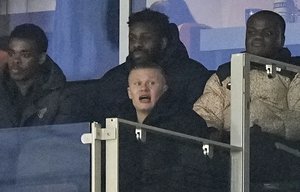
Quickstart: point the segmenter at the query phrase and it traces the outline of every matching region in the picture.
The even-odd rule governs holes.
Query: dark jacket
[[[196,61],[189,58],[187,51],[183,44],[179,39],[178,28],[174,29],[174,27],[171,23],[170,27],[173,32],[163,57],[159,64],[163,67],[167,74],[168,84],[173,91],[175,96],[179,98],[178,100],[188,107],[192,108],[193,104],[202,93],[206,82],[209,77],[209,72],[203,65]],[[98,95],[97,99],[108,108],[107,111],[112,111],[108,115],[112,117],[116,115],[118,111],[126,106],[132,110],[131,103],[127,95],[128,79],[129,72],[132,65],[131,57],[127,57],[126,62],[117,66],[109,71],[100,79],[98,88],[100,93]]]
[[[154,191],[158,192],[163,191],[176,191],[180,192],[191,191],[199,191],[203,189],[209,188],[210,175],[208,169],[208,160],[203,154],[201,144],[197,144],[190,141],[177,139],[155,133],[146,132],[146,143],[136,141],[135,136],[134,129],[121,128],[120,131],[120,162],[120,189],[123,191]],[[180,105],[170,93],[165,93],[160,99],[152,111],[142,123],[145,124],[169,130],[205,138],[207,137],[207,127],[205,121],[195,113],[192,109],[188,109]],[[137,121],[136,113],[128,113],[128,110],[118,116],[126,120]],[[139,187],[134,189],[132,187]]]
[[[15,82],[10,79],[8,74],[4,73],[2,78],[0,90],[1,92],[1,96],[0,100],[1,104],[0,113],[2,114],[0,118],[0,127],[16,127],[25,126],[46,125],[72,122],[73,115],[71,113],[75,108],[72,109],[72,97],[64,92],[64,88],[66,79],[60,68],[47,56],[46,62],[41,65],[43,65],[39,75],[38,75],[28,93],[26,96],[22,96],[15,83]]]

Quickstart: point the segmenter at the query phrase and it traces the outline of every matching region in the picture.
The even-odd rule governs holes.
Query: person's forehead
[[[156,25],[155,25],[151,23],[143,22],[139,22],[132,24],[129,28],[129,33],[134,33],[138,32],[143,33],[159,33],[159,31],[157,29]]]
[[[131,71],[129,75],[129,79],[161,79],[163,76],[160,70],[155,68],[141,68],[139,69],[135,69]]]
[[[265,16],[259,16],[255,17],[249,21],[248,26],[248,28],[265,27],[266,28],[278,28],[279,22],[277,18],[267,15]]]
[[[34,41],[29,39],[21,38],[13,38],[11,39],[10,39],[8,47],[11,49],[12,48],[18,46],[18,47],[22,47],[24,49],[35,49],[36,47],[36,45]]]

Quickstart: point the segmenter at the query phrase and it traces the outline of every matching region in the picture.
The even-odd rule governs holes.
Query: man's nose
[[[133,46],[136,50],[136,48],[141,48],[142,46],[142,41],[140,39],[136,39],[133,43]]]
[[[10,63],[15,64],[19,64],[21,61],[20,54],[14,53],[16,54],[11,55],[9,60],[13,61]]]
[[[256,32],[254,36],[254,37],[258,39],[262,39],[263,37],[263,32]]]
[[[146,83],[141,84],[141,87],[140,87],[142,91],[146,91],[149,90],[149,85]]]

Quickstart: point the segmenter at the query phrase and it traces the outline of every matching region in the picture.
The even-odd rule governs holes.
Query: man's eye
[[[134,82],[133,85],[136,86],[140,86],[141,84],[141,82]]]
[[[274,34],[270,31],[266,31],[265,34],[267,36],[272,36]]]
[[[27,58],[31,57],[31,53],[22,53],[22,57]]]
[[[11,51],[9,51],[7,52],[10,57],[11,57],[15,54]]]

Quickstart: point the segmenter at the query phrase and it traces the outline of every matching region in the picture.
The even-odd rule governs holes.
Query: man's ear
[[[127,88],[128,96],[131,100],[132,98],[132,96],[130,88],[129,87]]]
[[[162,38],[161,49],[163,50],[167,47],[168,39],[165,37]]]
[[[39,62],[38,60],[39,64],[43,64],[46,60],[47,55],[46,52],[42,52],[39,56]]]

